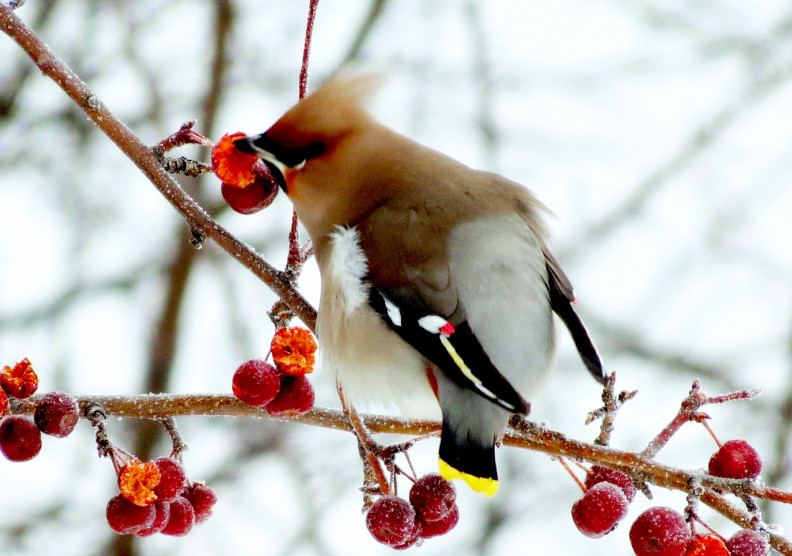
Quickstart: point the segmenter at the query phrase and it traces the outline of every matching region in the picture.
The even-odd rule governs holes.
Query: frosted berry
[[[230,207],[236,212],[247,215],[254,214],[262,210],[271,204],[274,200],[279,190],[277,182],[270,175],[269,179],[263,177],[257,176],[252,183],[242,188],[223,182],[221,186],[221,194]]]
[[[40,431],[29,417],[18,415],[11,415],[4,418],[0,426],[0,449],[8,460],[17,462],[30,460],[40,452],[42,444]]]
[[[377,499],[366,514],[366,526],[370,533],[379,542],[394,547],[405,543],[412,538],[417,527],[415,512],[409,502],[396,496],[389,495]]]
[[[670,508],[657,506],[648,509],[640,515],[633,524],[630,530],[629,536],[631,544],[636,556],[681,556],[691,536],[690,531],[682,515]]]
[[[755,478],[760,474],[762,466],[761,458],[754,448],[747,442],[743,440],[732,440],[723,444],[720,448],[712,457],[709,462],[709,473],[714,476],[734,479]]]
[[[636,489],[630,477],[625,474],[603,466],[594,465],[587,474],[585,481],[585,485],[588,490],[595,485],[602,482],[609,482],[621,488],[628,502],[632,502],[636,493]]]
[[[181,494],[190,502],[193,507],[195,515],[195,524],[203,522],[212,515],[213,507],[217,501],[217,497],[213,489],[201,483],[195,482]]]
[[[181,464],[177,461],[171,458],[162,457],[154,460],[154,464],[157,466],[160,476],[160,480],[153,490],[157,497],[157,500],[164,501],[170,501],[180,494],[184,489],[186,478],[184,470]]]
[[[404,550],[411,547],[416,545],[421,538],[420,533],[421,529],[419,525],[417,524],[411,536],[403,543],[391,547],[395,550]]]
[[[426,521],[435,521],[445,516],[455,504],[456,496],[456,490],[453,484],[438,474],[429,474],[422,477],[412,485],[409,494],[409,499],[414,508],[419,519]]]
[[[167,525],[170,515],[170,502],[157,502],[152,505],[155,511],[155,516],[153,522],[149,527],[135,531],[133,534],[140,537],[146,537],[161,532],[163,528]]]
[[[0,373],[0,385],[7,395],[21,399],[31,396],[38,389],[38,378],[29,360],[25,358],[11,367],[6,365]]]
[[[195,516],[193,508],[189,501],[182,496],[178,496],[170,502],[170,515],[167,525],[162,529],[161,533],[166,535],[175,536],[185,536],[192,528],[195,521]]]
[[[281,375],[272,365],[260,360],[251,360],[242,364],[235,373],[232,380],[232,391],[237,398],[251,406],[261,407],[271,402],[278,394],[281,389]]]
[[[106,510],[106,518],[109,525],[113,531],[123,534],[136,532],[151,526],[153,524],[156,514],[155,505],[139,506],[134,504],[120,494],[109,500]]]
[[[629,503],[621,488],[614,484],[607,482],[601,482],[588,489],[584,496],[573,504],[571,512],[573,520],[579,531],[589,537],[598,538],[612,531],[620,520],[626,515]]]
[[[684,556],[731,556],[724,542],[717,535],[696,535],[690,539],[684,552]]]
[[[420,537],[423,538],[429,538],[446,534],[456,526],[459,520],[459,511],[458,507],[455,503],[445,516],[439,520],[428,522],[422,522],[421,526]]]
[[[304,376],[290,377],[292,376],[283,376],[281,383],[281,388],[279,394],[265,407],[269,414],[274,417],[292,417],[301,415],[308,412],[313,406],[315,397],[313,388],[308,379]]]
[[[726,546],[732,556],[768,556],[770,553],[770,547],[768,541],[758,532],[751,530],[744,529],[739,531],[726,541]]]
[[[73,397],[63,391],[54,391],[46,394],[37,405],[34,414],[34,422],[42,433],[61,438],[68,436],[74,429],[79,419],[79,411],[77,403]]]

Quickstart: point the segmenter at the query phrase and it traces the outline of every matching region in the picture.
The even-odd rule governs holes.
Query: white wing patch
[[[382,298],[385,304],[388,316],[394,326],[398,327],[402,327],[402,322],[401,313],[400,309],[387,298],[383,294]]]
[[[330,235],[332,247],[328,268],[330,272],[329,278],[337,287],[336,294],[343,298],[340,304],[347,316],[368,302],[369,287],[363,280],[368,270],[367,259],[360,246],[360,237],[358,232],[354,227],[346,228],[337,225],[335,232]]]

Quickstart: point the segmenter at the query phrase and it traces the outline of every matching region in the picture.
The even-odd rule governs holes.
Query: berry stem
[[[181,462],[182,460],[182,453],[188,449],[187,445],[184,441],[179,431],[175,420],[173,416],[169,416],[159,420],[168,433],[172,442],[172,446],[171,457]]]
[[[371,434],[355,409],[346,403],[341,387],[338,384],[337,389],[342,406],[344,415],[358,441],[361,455],[364,465],[364,474],[366,479],[366,483],[373,482],[369,479],[373,479],[379,486],[381,495],[387,495],[391,492],[389,483],[385,475],[376,453],[380,451],[376,443],[371,436]]]
[[[89,402],[83,410],[83,415],[88,419],[95,431],[95,439],[98,451],[100,457],[111,457],[113,453],[113,445],[107,434],[105,423],[106,417],[106,413],[102,406],[96,403]]]
[[[710,426],[706,420],[703,420],[699,423],[706,429],[718,446],[719,448],[722,447],[722,443],[719,440],[714,431]]]
[[[587,490],[584,484],[577,476],[573,471],[564,458],[560,456],[556,456],[552,459],[554,459],[560,463],[575,482],[581,489],[584,494]]]
[[[685,519],[690,524],[691,534],[695,535],[694,522],[699,519],[698,513],[698,509],[700,498],[704,491],[700,477],[692,477],[688,482],[689,489],[686,498]]]

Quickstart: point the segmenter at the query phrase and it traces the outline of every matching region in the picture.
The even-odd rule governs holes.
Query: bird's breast
[[[427,379],[425,359],[387,326],[378,313],[371,308],[368,301],[369,286],[364,279],[368,270],[368,262],[360,246],[359,234],[355,228],[338,229],[330,237],[327,247],[329,251],[323,257],[320,266],[322,285],[317,325],[323,368],[333,373],[347,400],[362,410],[401,414],[415,417],[438,418],[439,410],[430,383]]]

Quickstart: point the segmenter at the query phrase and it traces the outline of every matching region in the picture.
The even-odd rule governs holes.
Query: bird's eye
[[[279,162],[290,168],[301,169],[308,160],[318,157],[326,152],[326,148],[324,144],[320,142],[316,142],[300,147],[286,147],[274,141],[268,137],[265,132],[252,140],[250,143],[253,149],[263,158],[269,155]]]

